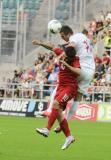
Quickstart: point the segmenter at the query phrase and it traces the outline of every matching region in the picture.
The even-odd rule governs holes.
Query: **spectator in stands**
[[[10,90],[12,87],[12,82],[10,78],[8,78],[7,81],[7,87],[6,85],[7,89],[6,94],[7,97],[11,97],[11,90]]]
[[[111,86],[111,64],[110,62],[110,67],[108,69],[106,73],[106,83],[109,85],[107,86]]]
[[[15,96],[19,96],[18,84],[19,82],[19,73],[16,69],[14,72],[14,76],[12,80],[13,86],[11,87],[15,90],[14,93]]]
[[[97,23],[96,24],[96,19],[93,19],[90,23],[89,27],[93,33],[93,35],[96,31]]]
[[[103,23],[105,19],[105,15],[103,11],[100,11],[100,19]]]
[[[107,70],[110,62],[110,58],[109,53],[110,52],[106,51],[105,52],[103,55],[102,63],[105,70]]]
[[[48,80],[49,84],[53,85],[57,83],[57,79],[58,71],[59,71],[58,67],[55,67],[50,74],[48,78]],[[54,86],[50,86],[52,87],[49,87],[49,91],[48,91],[50,95],[52,93],[55,87]]]
[[[106,50],[107,50],[109,55],[110,55],[111,43],[111,29],[109,29],[107,35],[105,35],[103,41],[104,39],[104,46]]]
[[[99,82],[100,82],[99,85],[102,86],[106,86],[106,74],[102,74],[102,77]]]
[[[98,32],[100,32],[103,28],[103,22],[102,21],[98,21],[97,23],[96,32],[95,32],[97,36]]]
[[[111,20],[111,12],[109,11],[108,10],[106,17],[106,21]]]

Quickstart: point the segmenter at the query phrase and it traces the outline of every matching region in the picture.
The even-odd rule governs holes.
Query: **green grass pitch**
[[[72,133],[76,138],[76,142],[71,145],[68,149],[63,151],[61,150],[61,146],[64,142],[65,138],[63,134],[62,133],[58,134],[55,134],[52,129],[48,138],[43,137],[35,132],[35,128],[38,127],[43,127],[46,123],[47,119],[37,118],[31,118],[0,116],[0,160],[111,160],[111,123],[94,122],[78,121],[70,121],[70,125]]]

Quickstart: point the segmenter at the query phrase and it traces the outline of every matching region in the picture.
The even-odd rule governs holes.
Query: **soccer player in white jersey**
[[[68,46],[71,46],[75,48],[76,50],[76,54],[79,58],[80,60],[80,64],[81,68],[76,68],[76,72],[78,72],[79,76],[78,81],[78,85],[79,87],[77,100],[81,101],[81,96],[86,93],[87,88],[88,88],[93,77],[95,71],[95,67],[94,56],[93,57],[91,42],[87,36],[87,32],[79,33],[74,34],[72,29],[68,26],[62,26],[61,31],[60,29],[60,34],[61,38],[67,42],[68,42]],[[79,102],[77,101],[75,102],[74,103],[72,108],[71,106],[72,111],[70,113],[73,114],[73,109],[75,112],[75,107],[76,109]],[[64,61],[64,65],[67,65],[68,68],[72,70],[72,67],[67,64]],[[69,119],[72,116],[69,114],[67,118]],[[73,70],[74,71],[75,71],[74,67]]]

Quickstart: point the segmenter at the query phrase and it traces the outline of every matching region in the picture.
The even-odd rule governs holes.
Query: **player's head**
[[[71,65],[71,64],[73,61],[76,54],[76,51],[74,47],[68,46],[70,47],[66,47],[65,49],[65,53],[66,57],[65,59],[67,63]]]
[[[61,38],[67,42],[69,41],[69,37],[73,34],[73,31],[69,26],[66,25],[62,26],[62,27],[60,31]]]
[[[86,35],[87,37],[88,35],[88,30],[84,28],[82,31],[82,33]]]

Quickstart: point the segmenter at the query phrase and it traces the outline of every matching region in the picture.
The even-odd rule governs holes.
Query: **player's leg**
[[[82,70],[81,76],[79,76],[78,80],[78,84],[79,88],[78,89],[78,93],[75,100],[73,101],[72,105],[69,109],[66,115],[66,119],[69,120],[70,120],[75,111],[76,111],[79,104],[79,103],[82,99],[83,94],[86,94],[87,90],[87,89],[90,85],[90,83],[92,79],[94,72],[93,70],[83,69],[85,70]],[[61,130],[60,126],[58,126],[53,130],[57,133],[60,133],[61,131]]]
[[[62,116],[62,107],[65,106],[66,106],[67,102],[74,96],[73,93],[74,95],[74,90],[72,86],[71,87],[69,86],[65,87],[63,87],[59,90],[58,91],[59,94],[55,94],[58,95],[54,97],[57,99],[55,99],[52,111],[47,124],[46,127],[47,128],[37,129],[36,131],[44,136],[46,136],[47,137],[51,128],[53,125],[56,119],[60,120],[59,121],[59,125],[60,125],[63,132],[66,137],[66,138],[65,142],[61,149],[63,149],[63,150],[69,147],[71,143],[75,140],[73,136],[71,135],[67,120]],[[76,90],[75,92],[77,93]]]
[[[40,134],[46,137],[48,137],[49,133],[49,132],[51,129],[56,119],[58,119],[59,123],[60,126],[65,136],[68,137],[71,135],[69,127],[66,119],[62,116],[62,112],[63,110],[61,108],[60,103],[59,105],[58,101],[55,100],[54,103],[52,110],[52,111],[48,120],[47,124],[45,128],[40,128],[42,129],[37,128],[36,131]]]
[[[63,144],[61,149],[63,150],[69,147],[71,143],[72,143],[76,140],[75,139],[71,134],[70,130],[66,117],[64,117],[63,113],[62,115],[62,110],[61,113],[58,117],[59,125],[64,134],[66,138],[65,143]],[[64,93],[65,96],[65,100],[63,97],[62,102],[61,106],[62,106],[66,107],[67,103],[71,98],[72,100],[73,94],[72,95],[73,91],[72,89],[69,89],[65,90],[65,95]],[[70,97],[68,99],[66,97]]]
[[[47,127],[48,130],[50,130],[58,116],[61,115],[62,117],[61,108],[62,110],[62,106],[64,106],[64,102],[66,105],[68,101],[72,98],[73,92],[72,85],[71,87],[69,86],[64,86],[66,87],[62,86],[61,87],[59,86],[57,90],[57,92],[55,96],[55,99],[53,104],[53,108],[50,116],[46,127]]]
[[[53,91],[50,98],[50,102],[48,108],[47,107],[47,112],[51,113],[53,105],[54,99],[54,98],[56,94],[57,86]]]
[[[63,90],[64,92],[64,87],[58,87],[56,92],[55,99],[53,103],[53,106],[52,111],[49,117],[47,124],[45,128],[39,129],[37,127],[36,131],[44,136],[46,136],[47,137],[49,133],[49,132],[55,121],[60,113],[59,109],[61,108],[60,103],[64,93]]]
[[[74,101],[73,100],[72,105],[68,110],[66,114],[66,119],[69,120],[70,120],[72,116],[74,113],[75,112],[76,112],[79,102],[78,101]]]
[[[78,107],[79,103],[82,99],[83,94],[78,92],[77,96],[74,101],[74,99],[73,99],[71,107],[69,108],[66,114],[66,119],[69,120],[70,120],[73,115],[76,111]]]
[[[80,93],[78,93],[77,98],[76,97],[75,102],[73,98],[72,103],[72,104],[70,108],[68,108],[66,114],[65,115],[63,113],[63,117],[64,115],[66,119],[69,120],[70,120],[73,115],[76,111],[78,107],[79,103],[79,102],[82,98],[82,94]],[[60,125],[58,126],[54,129],[55,133],[60,133],[61,132],[61,128]]]
[[[51,113],[48,120],[47,124],[45,128],[39,128],[41,129],[37,128],[36,129],[37,132],[45,137],[48,137],[49,133],[49,132],[51,129],[55,121],[60,113],[59,109],[60,107],[58,101],[55,100],[53,104],[52,112]]]
[[[82,101],[83,94],[84,96],[87,92],[87,90],[90,85],[91,80],[93,79],[94,71],[94,70],[86,68],[84,68],[80,70],[82,71],[81,72],[79,77],[78,78],[78,85],[79,89],[78,87],[78,93],[75,100],[74,100],[72,105],[66,115],[66,119],[69,120],[70,120],[75,111],[76,111],[80,101]]]
[[[62,146],[61,149],[64,150],[68,148],[71,144],[72,143],[75,141],[75,137],[71,135],[70,129],[68,123],[66,119],[63,115],[61,111],[61,115],[59,115],[58,117],[59,125],[65,136],[66,137],[65,142]],[[62,118],[59,117],[61,116]]]
[[[56,94],[57,87],[56,86],[52,93],[50,98],[50,102],[48,108],[44,111],[43,111],[40,113],[38,114],[45,117],[49,117],[51,113],[53,105],[54,99],[54,98]]]

